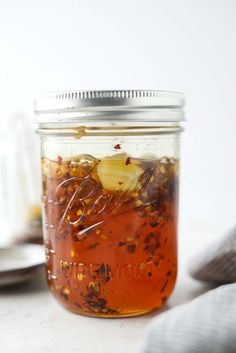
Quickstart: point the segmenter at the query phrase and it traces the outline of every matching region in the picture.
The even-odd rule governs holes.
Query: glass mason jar
[[[36,120],[39,124],[42,149],[43,211],[44,236],[46,251],[46,269],[49,288],[60,303],[68,309],[79,314],[102,317],[116,317],[140,315],[161,307],[170,295],[175,285],[177,270],[177,246],[176,241],[177,227],[179,157],[179,136],[181,131],[180,122],[183,118],[184,99],[182,93],[159,91],[74,91],[51,94],[40,99],[35,104]]]

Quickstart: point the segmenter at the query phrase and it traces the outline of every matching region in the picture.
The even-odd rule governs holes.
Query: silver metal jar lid
[[[149,120],[148,115],[152,121],[179,121],[183,120],[183,113],[182,109],[185,103],[183,94],[178,92],[153,90],[112,90],[108,91],[73,91],[53,92],[41,97],[34,102],[34,109],[37,116],[36,122],[66,122],[84,119],[93,120],[113,120],[138,120],[142,119],[146,121]],[[164,119],[164,112],[169,112]]]

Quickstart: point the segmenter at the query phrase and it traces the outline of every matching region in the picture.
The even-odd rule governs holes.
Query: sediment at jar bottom
[[[55,297],[69,310],[86,315],[108,317],[131,316],[146,313],[162,306],[173,290],[176,278],[177,267],[176,250],[177,197],[178,177],[178,161],[172,158],[164,157],[158,160],[143,160],[134,159],[125,154],[119,154],[114,157],[107,157],[101,160],[85,155],[64,160],[60,156],[56,162],[43,158],[43,195],[45,219],[45,228],[44,233],[47,257],[46,269],[49,286]]]
[[[144,304],[140,305],[141,301],[138,306],[131,305],[126,307],[123,304],[122,307],[112,311],[106,312],[101,312],[103,311],[98,312],[85,309],[79,306],[71,304],[66,301],[55,295],[56,300],[66,309],[76,314],[87,316],[105,318],[117,318],[139,316],[147,314],[162,308],[172,293],[174,289],[174,281],[172,289],[165,297],[159,297],[155,298],[154,302],[151,306],[148,302],[145,306]],[[52,292],[54,295],[53,289]]]

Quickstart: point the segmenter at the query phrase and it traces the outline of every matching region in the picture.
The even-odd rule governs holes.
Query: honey
[[[85,315],[105,317],[115,317],[130,316],[147,313],[161,307],[170,295],[175,285],[177,269],[176,233],[178,193],[178,159],[164,157],[158,159],[136,158],[118,151],[116,154],[99,159],[89,155],[80,155],[65,159],[59,155],[56,161],[42,157],[44,219],[45,229],[44,233],[47,257],[46,268],[49,287],[58,301],[71,311]]]

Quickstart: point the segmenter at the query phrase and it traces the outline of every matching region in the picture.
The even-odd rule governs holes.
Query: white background
[[[25,112],[32,116],[32,99],[39,91],[74,89],[165,89],[183,91],[186,95],[186,130],[183,135],[182,158],[179,276],[174,294],[169,301],[169,308],[188,301],[206,289],[187,276],[187,260],[208,243],[213,242],[235,223],[236,189],[236,40],[236,1],[230,0],[89,0],[0,0],[0,128],[6,127],[13,114],[18,111]],[[13,291],[2,293],[1,316],[5,318],[2,333],[3,348],[5,352],[31,352],[47,351],[61,353],[67,351],[93,353],[95,344],[97,353],[137,351],[143,341],[146,325],[152,316],[130,319],[108,321],[77,317],[59,308],[47,290],[26,289],[21,292]],[[17,169],[13,179],[18,177]]]
[[[232,0],[162,0],[121,0],[117,1],[101,0],[42,0],[38,1],[26,0],[0,0],[0,120],[6,122],[13,111],[27,111],[31,113],[31,103],[34,96],[40,91],[71,89],[166,89],[183,91],[186,95],[186,131],[183,136],[182,156],[181,214],[182,222],[205,222],[207,227],[217,224],[220,230],[226,229],[236,222],[235,215],[236,191],[236,161],[235,157],[236,143],[235,135],[236,123],[236,2]]]

